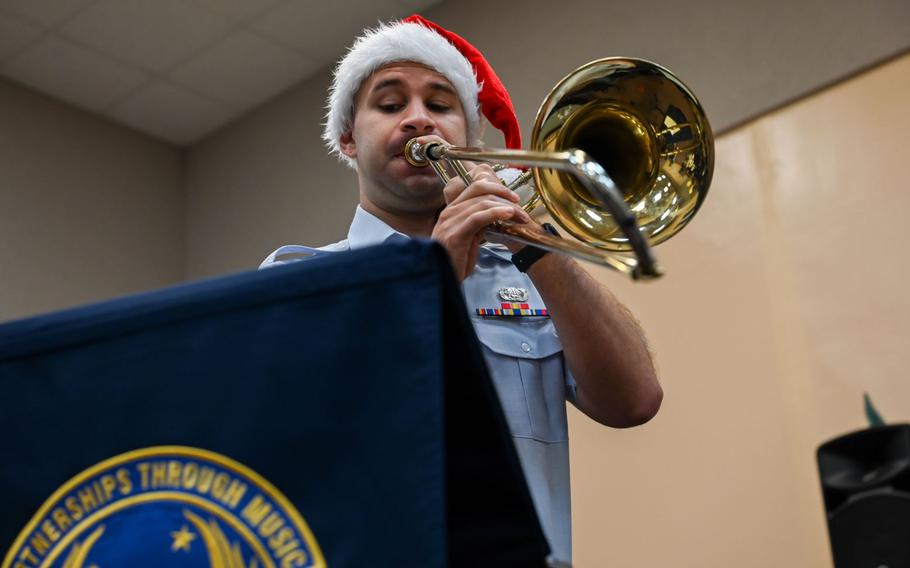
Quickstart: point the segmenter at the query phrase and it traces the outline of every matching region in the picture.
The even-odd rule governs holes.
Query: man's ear
[[[353,137],[351,132],[347,132],[341,136],[340,141],[340,147],[342,154],[352,159],[356,158],[357,154],[356,149],[356,143]]]

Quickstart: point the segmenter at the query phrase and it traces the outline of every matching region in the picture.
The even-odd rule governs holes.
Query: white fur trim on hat
[[[336,67],[327,102],[327,113],[322,137],[331,152],[354,168],[355,161],[341,153],[340,140],[343,135],[350,132],[353,125],[354,98],[362,83],[379,68],[392,62],[413,62],[423,64],[445,76],[453,86],[462,104],[468,125],[468,141],[473,142],[478,136],[480,121],[480,111],[478,101],[479,87],[471,64],[452,44],[434,31],[417,23],[395,23],[381,25],[374,29],[367,29],[354,43]]]

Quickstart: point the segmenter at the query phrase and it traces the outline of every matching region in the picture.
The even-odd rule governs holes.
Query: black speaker
[[[835,568],[910,568],[910,423],[877,427],[850,433],[824,443],[818,448],[817,457]]]

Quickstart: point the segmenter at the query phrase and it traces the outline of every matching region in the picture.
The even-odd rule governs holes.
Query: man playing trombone
[[[405,144],[416,137],[420,143],[437,141],[458,146],[478,145],[482,116],[504,133],[508,147],[521,147],[517,121],[507,92],[480,53],[461,38],[417,16],[365,31],[338,64],[330,91],[324,139],[331,151],[357,172],[359,203],[346,240],[307,252],[322,254],[415,237],[431,237],[445,246],[464,291],[466,302],[513,436],[542,526],[557,559],[570,561],[571,545],[566,399],[597,422],[622,429],[650,421],[661,405],[662,393],[644,336],[628,310],[569,257],[510,242],[499,244],[484,242],[485,229],[499,220],[540,227],[519,205],[517,195],[502,184],[491,166],[469,164],[470,186],[456,176],[444,184],[431,169],[412,166],[404,155]],[[300,247],[281,247],[263,262],[263,266],[285,262],[289,251],[300,252]]]

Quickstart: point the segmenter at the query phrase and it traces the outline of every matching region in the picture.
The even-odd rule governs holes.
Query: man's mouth
[[[393,160],[403,160],[410,164],[407,160],[404,154],[404,152],[400,152],[393,155]]]
[[[404,158],[406,143],[412,138],[405,138],[392,144],[390,149],[393,150],[393,158],[395,159]]]

